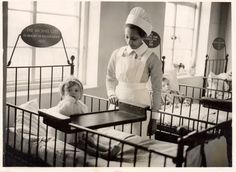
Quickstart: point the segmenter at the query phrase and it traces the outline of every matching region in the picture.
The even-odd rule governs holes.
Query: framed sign
[[[144,41],[147,45],[149,48],[155,48],[160,45],[160,41],[161,41],[159,34],[153,31],[152,31],[150,35],[144,39]]]
[[[33,24],[28,26],[22,30],[21,35],[22,40],[29,45],[33,46],[34,47],[47,47],[52,46],[59,42],[61,39],[62,38],[60,30],[58,29],[54,26],[47,24],[40,23],[36,24]]]

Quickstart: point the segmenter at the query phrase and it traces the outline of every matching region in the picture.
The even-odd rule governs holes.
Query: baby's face
[[[65,96],[70,96],[76,99],[77,100],[78,100],[82,97],[80,97],[81,95],[81,91],[79,86],[78,85],[74,85],[71,87],[66,89],[65,92]]]
[[[162,91],[164,92],[169,90],[169,82],[163,81],[162,84]]]

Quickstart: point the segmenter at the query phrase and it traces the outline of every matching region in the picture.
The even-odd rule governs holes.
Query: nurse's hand
[[[113,95],[112,94],[109,98],[109,101],[111,104],[118,105],[118,100],[117,96]]]
[[[150,119],[148,126],[148,132],[147,130],[148,134],[147,132],[148,136],[153,136],[151,135],[155,134],[157,127],[157,120],[155,119]]]

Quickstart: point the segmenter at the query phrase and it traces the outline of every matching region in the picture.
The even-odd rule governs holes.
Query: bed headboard
[[[44,96],[46,89],[49,96],[50,107],[53,103],[53,89],[57,87],[60,82],[64,80],[64,78],[70,75],[74,75],[74,63],[75,57],[72,55],[69,60],[62,34],[59,29],[54,26],[48,24],[40,23],[36,24],[30,25],[23,29],[17,38],[7,65],[7,101],[15,105],[19,104],[22,102],[28,101],[34,98],[37,98],[39,102],[39,107],[41,107],[41,104],[44,100],[45,96]],[[12,66],[13,56],[20,37],[24,42],[32,47],[39,48],[47,48],[56,44],[60,41],[62,41],[63,46],[67,63],[68,64],[50,65],[46,64],[37,66],[38,65],[22,66]]]
[[[205,65],[204,76],[206,77],[208,76],[210,72],[212,72],[216,74],[225,73],[227,72],[228,62],[228,56],[229,56],[226,51],[226,47],[225,40],[222,38],[218,37],[216,38],[215,38],[211,46],[207,55],[206,54]],[[214,50],[215,50],[217,57],[211,57],[213,56],[211,51]],[[219,55],[224,57],[218,57]]]

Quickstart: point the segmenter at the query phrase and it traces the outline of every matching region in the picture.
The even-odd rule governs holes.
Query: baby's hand
[[[68,95],[64,97],[64,100],[70,102],[71,103],[75,103],[76,101],[74,97]]]

